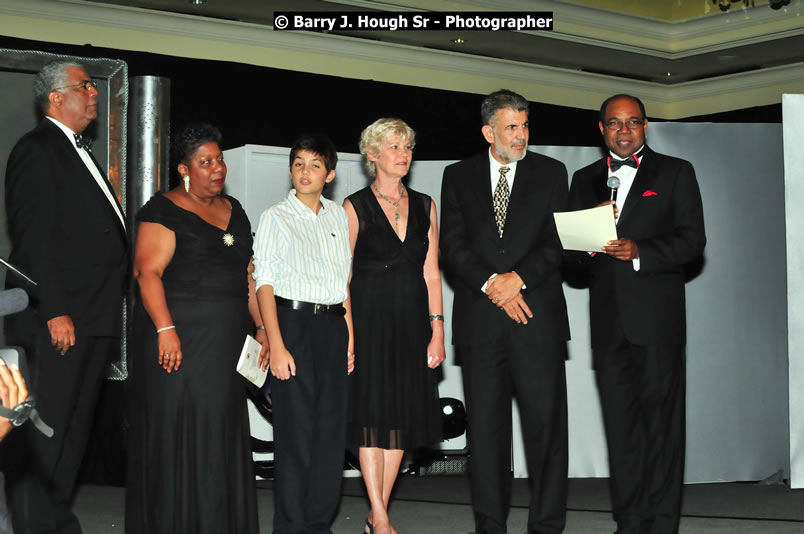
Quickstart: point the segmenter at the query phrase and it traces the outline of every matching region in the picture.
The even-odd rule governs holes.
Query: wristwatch
[[[7,417],[12,425],[15,427],[19,427],[29,419],[32,411],[34,410],[34,404],[28,400],[19,404],[12,409],[4,408],[0,411],[0,415]]]

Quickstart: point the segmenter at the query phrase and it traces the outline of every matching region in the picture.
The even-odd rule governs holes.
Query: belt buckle
[[[320,314],[324,312],[326,308],[326,306],[318,303],[315,303],[313,307],[313,314]]]

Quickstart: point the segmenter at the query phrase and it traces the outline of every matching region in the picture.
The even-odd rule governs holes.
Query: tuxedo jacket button
[[[502,248],[498,250],[501,255],[505,255],[506,253],[506,249]]]

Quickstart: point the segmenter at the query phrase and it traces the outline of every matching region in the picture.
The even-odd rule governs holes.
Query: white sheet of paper
[[[261,348],[261,345],[256,339],[247,334],[239,360],[236,366],[236,371],[258,387],[262,387],[267,377],[267,370],[263,371],[258,366],[258,359]]]
[[[564,249],[592,252],[600,252],[603,245],[608,241],[618,239],[612,205],[606,205],[589,209],[566,212],[557,212],[553,214],[560,240]]]

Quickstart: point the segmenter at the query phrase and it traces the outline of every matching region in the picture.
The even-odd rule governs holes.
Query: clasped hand
[[[524,283],[520,276],[514,272],[498,274],[487,282],[486,293],[491,302],[504,311],[511,319],[520,324],[527,324],[529,318],[533,317],[531,310],[525,301],[521,293]]]

